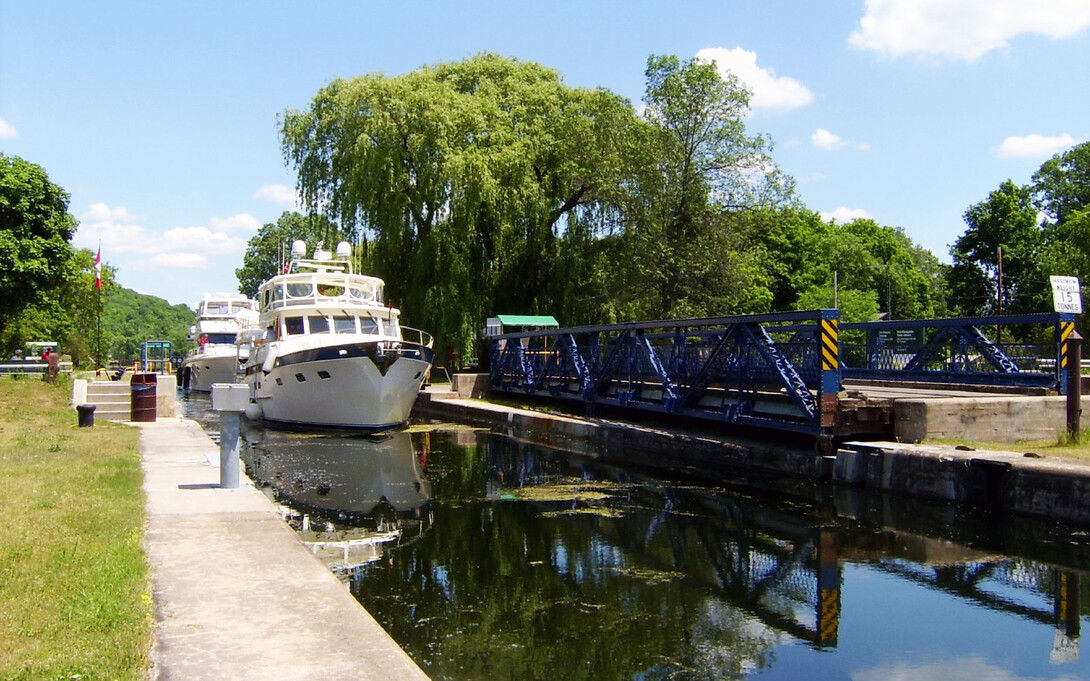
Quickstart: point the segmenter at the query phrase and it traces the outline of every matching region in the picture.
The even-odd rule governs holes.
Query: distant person
[[[60,355],[54,350],[49,350],[47,359],[48,363],[48,379],[50,383],[56,383],[60,368]]]
[[[19,361],[23,360],[22,352],[20,349],[16,349],[13,355],[10,359],[12,361]]]

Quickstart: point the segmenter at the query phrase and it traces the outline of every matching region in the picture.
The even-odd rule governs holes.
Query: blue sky
[[[122,286],[193,306],[205,292],[234,290],[246,242],[259,228],[293,207],[295,175],[281,157],[276,117],[287,108],[303,109],[330,80],[377,72],[393,75],[487,51],[538,62],[559,71],[571,86],[603,87],[641,104],[647,55],[713,58],[754,90],[747,130],[772,137],[775,162],[798,181],[798,192],[807,207],[842,222],[861,215],[903,230],[946,262],[950,245],[965,230],[962,214],[1007,179],[1025,184],[1044,160],[1090,138],[1090,0],[874,0],[838,1],[736,0],[661,2],[424,2],[409,0],[378,2],[83,2],[0,0],[0,152],[39,164],[71,195],[70,212],[81,221],[74,244],[101,251]]]

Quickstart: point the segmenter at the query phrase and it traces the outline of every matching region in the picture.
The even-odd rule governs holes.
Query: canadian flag
[[[101,247],[100,245],[94,261],[94,267],[96,278],[95,283],[96,289],[100,290],[102,286],[101,275]]]

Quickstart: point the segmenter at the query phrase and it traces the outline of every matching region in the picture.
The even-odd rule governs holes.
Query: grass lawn
[[[1080,438],[1076,441],[1066,435],[1052,440],[1027,441],[1016,443],[997,443],[957,441],[949,440],[936,440],[935,444],[960,444],[983,450],[994,450],[1012,452],[1035,453],[1048,457],[1078,459],[1090,462],[1090,423],[1086,423]]]
[[[0,679],[7,681],[30,679],[142,679],[147,675],[152,631],[152,609],[147,562],[143,550],[144,506],[137,429],[98,420],[93,428],[78,428],[76,411],[68,406],[69,383],[53,386],[36,379],[0,379],[0,561]]]

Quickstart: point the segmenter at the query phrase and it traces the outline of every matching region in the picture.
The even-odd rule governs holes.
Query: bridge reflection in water
[[[251,431],[244,453],[249,475],[278,502],[308,544],[345,580],[360,601],[435,679],[536,678],[879,678],[895,672],[971,662],[983,673],[1017,669],[1018,677],[1090,677],[1078,648],[1090,543],[1083,532],[1029,520],[1014,522],[968,509],[809,487],[809,483],[753,479],[743,481],[671,480],[611,465],[601,452],[559,451],[517,441],[500,434],[438,424],[420,424],[379,439],[269,431]]]

